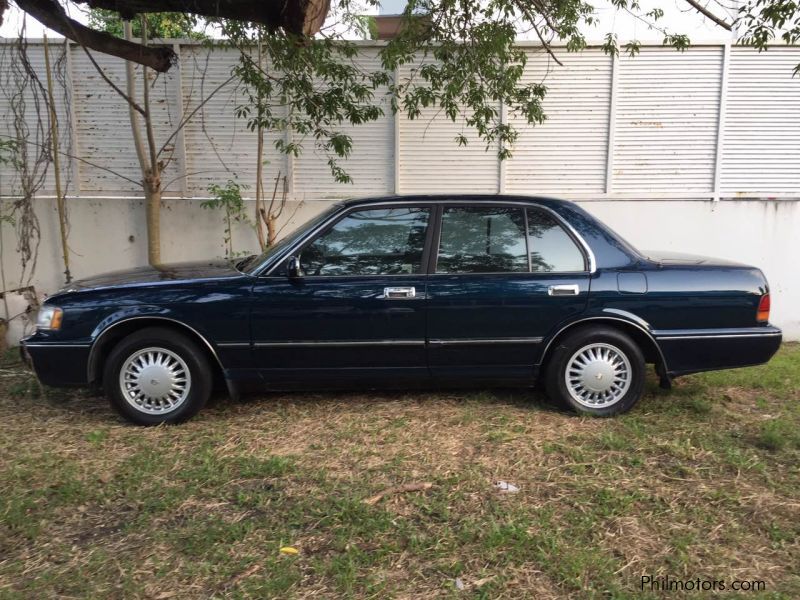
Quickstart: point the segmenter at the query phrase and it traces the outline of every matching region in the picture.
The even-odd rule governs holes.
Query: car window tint
[[[450,207],[443,210],[439,251],[436,271],[440,273],[483,273],[528,272],[524,217],[522,209],[501,207]]]
[[[429,215],[429,208],[388,208],[353,212],[339,221],[329,230],[303,249],[300,256],[301,267],[305,275],[314,276],[383,275],[420,273],[422,269],[422,258]]]
[[[554,217],[540,210],[529,209],[527,213],[528,217],[529,245],[532,272],[565,272],[582,271],[586,270],[584,255],[573,240]]]

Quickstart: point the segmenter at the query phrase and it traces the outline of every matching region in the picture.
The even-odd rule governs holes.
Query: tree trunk
[[[262,227],[262,216],[264,212],[263,203],[264,205],[263,194],[263,148],[264,142],[263,129],[260,125],[257,130],[256,175],[255,204],[255,226],[259,244],[262,251],[272,242],[264,239],[264,233]]]
[[[268,246],[271,247],[275,243],[277,235],[277,216],[269,215],[267,219]]]
[[[154,175],[148,172],[144,187],[147,232],[148,240],[148,261],[150,265],[157,266],[161,264],[160,229],[160,211],[162,195],[161,183],[161,179],[159,174]]]
[[[139,114],[134,107],[136,97],[134,64],[126,60],[126,89],[129,100],[129,117],[133,142],[142,174],[142,186],[145,199],[146,220],[148,243],[148,261],[150,265],[157,266],[161,264],[160,230],[160,209],[162,193],[161,167],[156,154],[149,99],[147,69],[143,68],[144,109],[145,131],[147,135],[149,154],[146,152],[140,129]],[[125,20],[123,24],[125,39],[132,40],[132,30],[130,21]],[[142,21],[143,43],[147,44],[146,29],[146,22]]]
[[[263,163],[264,133],[260,117],[261,109],[264,99],[259,87],[258,98],[259,124],[257,128],[256,175],[255,204],[255,225],[259,244],[262,251],[271,243],[265,239],[262,225],[264,210],[263,205],[264,201],[263,194]],[[257,50],[257,62],[259,69],[263,69],[263,52],[261,40],[261,28],[259,28]]]

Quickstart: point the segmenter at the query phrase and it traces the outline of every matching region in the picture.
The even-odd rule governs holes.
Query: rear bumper
[[[661,349],[667,364],[668,373],[674,376],[712,370],[742,367],[762,364],[770,360],[779,348],[782,340],[782,330],[772,326],[763,326],[750,328],[699,330],[671,330],[654,332],[654,336]]]
[[[25,362],[31,365],[37,377],[43,384],[54,387],[77,386],[88,386],[87,373],[87,367],[90,350],[90,345],[76,344],[37,343],[22,340],[20,351]]]

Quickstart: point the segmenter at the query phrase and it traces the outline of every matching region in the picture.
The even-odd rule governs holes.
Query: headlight
[[[37,329],[48,330],[58,330],[61,328],[63,313],[61,308],[49,306],[42,306],[38,312],[36,325]]]

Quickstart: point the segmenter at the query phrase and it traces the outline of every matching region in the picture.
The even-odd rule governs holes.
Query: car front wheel
[[[630,410],[642,396],[645,382],[645,361],[641,350],[629,336],[619,330],[605,326],[593,326],[580,329],[568,334],[559,342],[554,350],[545,373],[547,394],[553,399],[560,401],[577,412],[597,416],[612,416]]]
[[[103,381],[105,391],[113,407],[127,420],[140,425],[153,425],[182,422],[194,416],[208,400],[212,386],[212,379],[208,362],[202,350],[190,338],[169,329],[150,326],[123,339],[113,350],[106,363]]]

